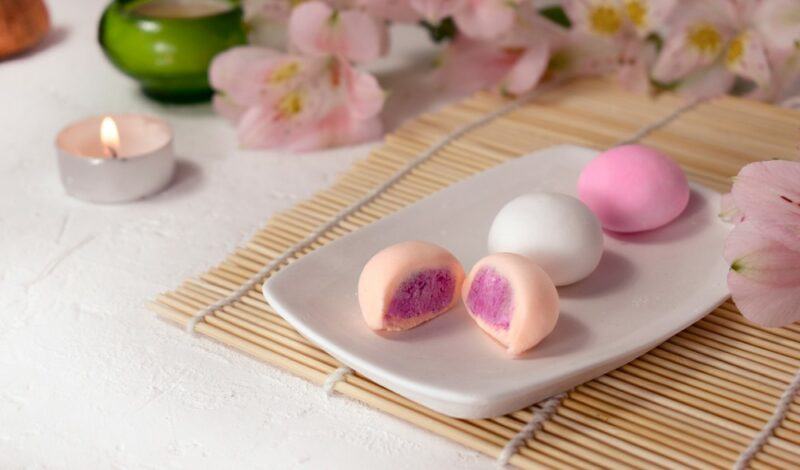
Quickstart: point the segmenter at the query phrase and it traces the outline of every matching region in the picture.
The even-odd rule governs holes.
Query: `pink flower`
[[[727,238],[724,253],[725,259],[731,263],[728,284],[733,300],[745,316],[752,321],[767,326],[783,326],[800,320],[800,162],[781,161],[777,160],[755,163],[745,166],[735,179],[731,194],[723,197],[722,213],[728,215],[736,225]]]
[[[361,10],[335,10],[329,5],[318,0],[313,0],[301,4],[293,10],[289,19],[289,43],[300,52],[312,56],[323,56],[332,55],[356,62],[365,62],[376,59],[382,55],[386,48],[388,38],[385,24]]]
[[[662,50],[652,72],[655,79],[666,84],[682,80],[679,90],[694,96],[709,97],[728,92],[733,85],[736,75],[750,80],[760,87],[766,85],[771,77],[766,45],[762,36],[754,27],[753,20],[757,9],[761,3],[747,0],[707,0],[700,2],[687,2],[682,6],[680,15],[676,15]]]
[[[725,248],[725,259],[732,263],[728,278],[728,285],[734,302],[746,318],[758,324],[770,327],[781,327],[800,320],[800,251],[793,250],[767,236],[750,221],[745,221],[734,228],[728,237]]]
[[[571,34],[571,40],[568,47],[580,61],[573,60],[573,73],[577,75],[586,75],[615,73],[622,86],[632,91],[645,92],[650,90],[650,70],[656,59],[656,46],[651,42],[642,39],[662,26],[673,12],[678,0],[567,0],[564,4],[565,11],[574,25]]]
[[[458,34],[454,40],[449,43],[442,56],[437,73],[437,79],[451,90],[457,93],[466,94],[496,86],[505,76],[519,57],[519,53],[504,48],[489,42],[473,40],[464,35]]]
[[[244,21],[247,27],[249,43],[281,50],[285,50],[287,46],[287,24],[292,8],[291,0],[244,0],[242,4],[244,12]]]
[[[672,12],[678,0],[564,0],[564,8],[572,23],[574,28],[586,34],[609,38],[614,38],[633,33],[643,38],[662,25]]]
[[[491,41],[474,39],[461,33],[449,45],[444,54],[439,72],[439,78],[452,88],[466,93],[486,88],[499,87],[503,93],[517,95],[527,92],[536,86],[545,74],[550,58],[551,49],[563,35],[563,31],[538,15],[535,10],[520,6],[517,11],[513,27]]]
[[[771,49],[788,50],[795,49],[800,38],[800,2],[793,0],[762,0],[754,13],[754,22],[758,30],[767,43],[767,47]]]
[[[254,47],[237,47],[220,54],[212,63],[210,73],[211,84],[218,92],[213,102],[219,113],[236,123],[240,142],[246,148],[284,148],[294,151],[303,151],[333,145],[349,144],[377,137],[381,128],[378,116],[384,102],[384,94],[373,76],[356,70],[345,61],[329,57],[309,57],[284,54],[272,50]]]

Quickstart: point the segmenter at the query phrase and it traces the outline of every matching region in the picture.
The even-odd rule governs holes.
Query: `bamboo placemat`
[[[780,396],[800,366],[800,325],[777,329],[760,328],[745,321],[730,301],[641,358],[572,390],[540,429],[518,449],[509,462],[523,468],[710,468],[729,467],[770,417]],[[568,83],[461,135],[293,257],[290,261],[464,178],[515,157],[556,144],[572,143],[603,149],[676,112],[685,104],[673,95],[654,99],[622,91],[602,79]],[[481,94],[405,123],[365,160],[358,162],[331,187],[271,218],[255,236],[213,269],[164,294],[149,305],[158,315],[185,326],[196,313],[230,295],[263,267],[385,181],[449,133],[504,106],[508,101],[489,94]],[[772,158],[794,158],[800,125],[800,113],[755,102],[728,97],[696,105],[640,141],[663,150],[678,160],[691,179],[723,192],[729,188],[730,178],[747,162]],[[196,325],[195,331],[320,385],[342,365],[294,331],[262,298],[259,284],[237,301],[214,312]],[[357,374],[348,374],[333,387],[338,392],[493,457],[525,426],[538,406],[492,419],[465,420],[446,417],[405,399]],[[751,468],[786,469],[800,463],[800,399],[794,397],[785,418],[750,463]]]

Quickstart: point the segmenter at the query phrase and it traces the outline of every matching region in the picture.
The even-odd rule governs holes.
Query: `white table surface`
[[[326,398],[319,387],[207,339],[193,338],[145,309],[144,302],[215,263],[252,234],[270,215],[329,185],[335,176],[366,155],[371,145],[300,155],[238,150],[232,129],[206,105],[167,107],[142,99],[134,83],[110,66],[96,43],[96,25],[104,2],[97,0],[49,1],[55,29],[46,43],[32,53],[0,63],[0,367],[0,468],[421,468],[486,468],[492,460],[344,397]],[[66,197],[58,180],[53,138],[67,122],[87,115],[131,111],[152,113],[167,118],[174,128],[176,150],[181,159],[177,180],[164,193],[137,203],[111,206],[93,205]],[[394,84],[386,118],[390,126],[432,105],[440,96],[406,71],[430,62],[430,45],[417,28],[394,30],[395,58],[381,66],[388,84]]]

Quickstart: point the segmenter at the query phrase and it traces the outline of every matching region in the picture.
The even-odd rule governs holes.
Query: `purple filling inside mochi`
[[[467,297],[467,305],[472,313],[496,329],[508,330],[510,323],[511,315],[513,308],[513,293],[509,281],[491,267],[485,266],[480,269],[473,278]]]
[[[399,319],[406,319],[442,310],[452,302],[455,286],[455,278],[447,269],[432,269],[418,272],[405,279],[394,294],[387,311],[387,316]]]

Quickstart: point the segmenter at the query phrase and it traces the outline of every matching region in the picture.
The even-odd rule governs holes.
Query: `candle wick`
[[[106,147],[106,148],[111,158],[117,158],[118,156],[117,151],[112,147],[110,146]]]

